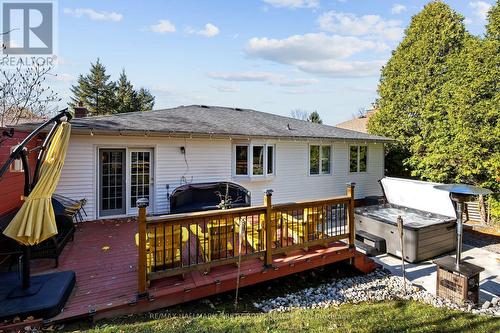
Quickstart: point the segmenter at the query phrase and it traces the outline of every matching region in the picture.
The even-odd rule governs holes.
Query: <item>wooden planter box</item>
[[[479,300],[479,275],[483,268],[469,263],[461,262],[458,268],[455,264],[455,258],[451,257],[447,257],[433,261],[437,266],[437,279],[436,290],[437,296],[451,300],[459,304],[470,303],[477,304]]]

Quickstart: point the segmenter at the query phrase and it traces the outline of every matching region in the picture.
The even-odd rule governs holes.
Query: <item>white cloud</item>
[[[488,12],[492,6],[491,4],[483,1],[472,1],[474,2],[469,2],[469,6],[473,9],[474,15],[483,21],[487,19],[487,16]]]
[[[323,13],[318,19],[318,22],[321,29],[325,31],[336,33],[343,35],[356,36],[363,36],[379,38],[392,41],[398,40],[402,37],[403,29],[399,20],[385,20],[378,15],[368,15],[358,16],[354,14],[331,11]]]
[[[332,77],[365,77],[378,75],[381,67],[385,64],[385,60],[359,61],[348,61],[332,59],[314,62],[297,62],[295,65],[300,69],[306,72]]]
[[[296,35],[283,39],[255,38],[250,39],[245,49],[246,53],[251,56],[273,61],[282,64],[286,64],[294,66],[300,70],[311,73],[335,77],[362,76],[369,76],[376,75],[385,60],[353,61],[349,59],[352,56],[364,51],[377,52],[388,50],[388,46],[384,43],[361,39],[356,37],[349,37],[334,35],[328,35],[324,33],[310,33],[303,35]]]
[[[270,72],[249,71],[245,72],[217,72],[207,73],[210,78],[228,81],[245,82],[243,81],[252,82],[265,82],[273,85],[286,86],[301,86],[315,84],[319,82],[317,79],[309,78],[288,78],[281,74]]]
[[[319,0],[262,0],[266,3],[274,7],[281,8],[315,8],[319,7]]]
[[[239,87],[235,86],[221,85],[222,86],[217,86],[216,88],[219,92],[230,93],[238,92],[240,91]]]
[[[400,14],[406,11],[407,10],[406,6],[405,6],[401,4],[396,4],[398,3],[394,4],[393,5],[391,9],[391,13],[394,14]]]
[[[284,39],[257,38],[255,37],[249,40],[245,50],[249,55],[283,63],[293,63],[299,61],[311,61],[324,60],[334,58],[346,58],[365,50],[377,51],[384,51],[388,49],[387,44],[362,39],[355,37],[350,37],[334,35],[328,35],[324,33],[310,33],[302,35],[294,35]]]
[[[68,15],[70,15],[79,18],[85,16],[91,20],[98,21],[107,21],[118,22],[123,19],[123,15],[119,13],[113,12],[101,11],[97,11],[93,9],[87,8],[74,8],[76,9],[68,8],[64,8],[63,12]]]
[[[175,32],[176,30],[175,26],[168,20],[162,20],[164,19],[160,20],[159,20],[157,24],[152,25],[148,28],[153,32],[162,34],[171,33]]]
[[[211,23],[207,23],[206,25],[205,23],[204,29],[198,31],[190,27],[186,27],[186,32],[190,34],[196,34],[207,37],[208,38],[214,37],[220,33],[220,29],[216,26]]]

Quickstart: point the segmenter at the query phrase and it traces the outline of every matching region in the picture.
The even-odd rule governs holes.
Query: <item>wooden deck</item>
[[[111,220],[80,223],[75,236],[75,241],[68,244],[60,258],[60,264],[57,269],[53,269],[54,260],[36,260],[32,266],[32,274],[45,272],[71,270],[76,272],[77,280],[76,285],[62,313],[51,320],[58,322],[88,317],[95,319],[149,311],[231,290],[236,287],[237,267],[230,264],[213,268],[209,274],[205,275],[200,272],[192,272],[185,274],[184,280],[179,277],[170,277],[152,281],[149,290],[149,299],[136,300],[138,280],[137,268],[138,251],[134,241],[134,236],[137,231],[137,220]],[[307,252],[300,250],[273,257],[273,268],[265,270],[261,259],[253,259],[242,262],[240,286],[246,286],[354,257],[356,268],[366,272],[375,268],[374,263],[342,242],[335,242],[326,247],[310,247]]]

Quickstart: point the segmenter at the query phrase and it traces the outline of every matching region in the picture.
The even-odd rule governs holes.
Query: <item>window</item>
[[[234,175],[239,176],[258,176],[273,175],[275,170],[274,163],[274,145],[256,144],[242,145],[235,145],[233,165],[235,165]]]
[[[330,157],[331,147],[329,146],[322,146],[321,149],[321,173],[324,174],[330,174]]]
[[[367,170],[367,146],[351,146],[350,149],[349,168],[350,172],[366,172]]]
[[[359,149],[359,172],[366,172],[367,170],[367,146],[360,146]]]
[[[9,169],[11,173],[12,172],[22,172],[24,171],[21,157],[19,157],[12,162]],[[12,153],[17,147],[18,146],[13,146],[12,148],[11,146],[10,153]]]
[[[275,173],[274,172],[274,146],[267,146],[267,175]]]
[[[311,145],[309,155],[309,171],[310,175],[329,174],[331,173],[331,146],[325,145]]]
[[[264,171],[264,146],[254,146],[252,147],[253,153],[253,175],[263,175]]]
[[[235,174],[238,175],[248,175],[248,146],[239,145],[237,146],[236,147],[236,170]]]

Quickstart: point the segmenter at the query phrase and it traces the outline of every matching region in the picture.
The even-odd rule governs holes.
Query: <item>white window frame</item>
[[[272,176],[275,174],[276,170],[276,146],[272,144],[268,144],[265,148],[265,175],[268,176]],[[272,148],[272,172],[270,173],[268,173],[268,160],[269,162],[268,156],[269,152],[269,148]]]
[[[329,144],[325,144],[317,143],[319,144],[312,143],[308,145],[307,157],[308,163],[307,167],[308,171],[307,172],[309,176],[328,176],[333,174],[333,156],[334,152],[333,149],[333,145]],[[311,171],[311,147],[313,146],[318,146],[319,148],[319,173],[317,174],[312,174]],[[328,173],[323,173],[322,170],[322,147],[329,147],[330,149],[330,156],[329,160],[330,166],[329,170],[330,169]]]
[[[238,143],[233,145],[232,154],[232,171],[233,177],[248,177],[251,175],[251,171],[252,171],[250,162],[252,153],[250,144],[242,144]],[[237,174],[236,171],[236,167],[237,163],[236,158],[236,148],[242,146],[247,147],[247,174]]]
[[[355,145],[357,144],[351,144],[353,145],[349,145],[348,160],[348,167],[349,173],[367,173],[368,171],[368,160],[369,150],[369,146],[365,144],[361,144]],[[351,147],[357,147],[357,164],[356,171],[351,171],[350,167],[351,155]],[[366,167],[365,171],[360,171],[360,147],[366,147]]]
[[[232,153],[232,174],[233,178],[237,178],[241,179],[244,178],[254,180],[272,178],[276,173],[276,145],[269,143],[257,141],[253,142],[237,142],[233,144]],[[248,148],[247,161],[247,167],[248,173],[243,175],[241,174],[236,174],[236,147],[240,146],[245,146]],[[263,147],[263,174],[259,175],[253,175],[253,148],[257,146]],[[273,147],[273,157],[272,161],[273,165],[273,173],[267,173],[268,161],[268,147]]]
[[[9,172],[16,173],[24,172],[23,164],[22,163],[22,159],[20,155],[19,156],[19,157],[13,161],[9,167]],[[10,155],[17,147],[17,145],[10,148]]]

